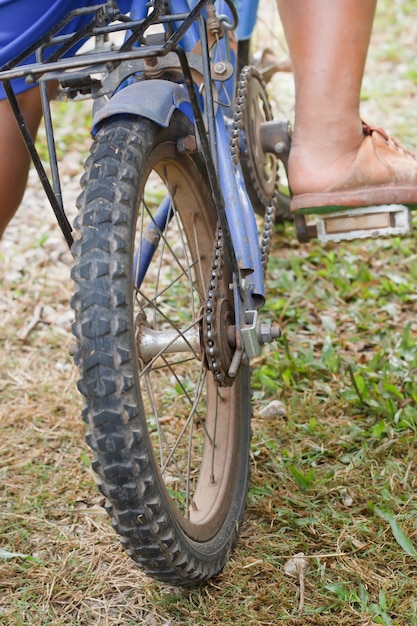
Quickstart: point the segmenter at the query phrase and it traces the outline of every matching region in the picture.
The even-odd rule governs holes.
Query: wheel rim
[[[179,156],[173,143],[165,142],[152,152],[146,184],[140,196],[135,243],[134,276],[141,274],[141,247],[150,240],[156,250],[141,285],[133,291],[134,314],[137,351],[137,371],[149,438],[160,479],[177,522],[190,537],[198,541],[208,540],[218,531],[230,507],[231,493],[235,480],[239,419],[239,382],[228,388],[219,387],[206,367],[203,352],[202,314],[212,259],[215,227],[214,215],[200,210],[202,206],[211,206],[206,186],[189,156]],[[167,193],[170,197],[168,212],[171,216],[165,227],[157,215]],[[228,278],[226,270],[222,279],[223,291],[228,291]]]

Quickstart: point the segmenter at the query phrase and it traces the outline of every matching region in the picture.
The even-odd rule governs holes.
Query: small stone
[[[262,409],[261,409],[259,413],[261,417],[278,417],[287,418],[287,413],[286,408],[280,400],[272,400],[271,402]]]

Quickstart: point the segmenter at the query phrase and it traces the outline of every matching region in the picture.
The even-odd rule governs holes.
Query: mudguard
[[[185,86],[165,80],[154,79],[154,80],[134,83],[120,90],[101,108],[94,114],[92,131],[94,135],[101,122],[116,115],[131,114],[147,118],[163,127],[167,127],[176,108],[182,111],[192,120],[192,111],[187,91]]]

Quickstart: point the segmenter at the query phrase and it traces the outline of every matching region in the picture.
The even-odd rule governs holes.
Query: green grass
[[[249,503],[241,539],[224,572],[205,586],[188,592],[156,584],[142,575],[123,552],[105,514],[91,473],[80,415],[81,402],[76,389],[77,374],[68,353],[73,341],[68,314],[72,287],[68,277],[71,258],[49,212],[35,188],[35,209],[28,198],[2,243],[0,273],[0,435],[0,623],[6,626],[170,624],[210,626],[214,624],[307,626],[417,625],[416,575],[417,571],[417,504],[416,495],[417,401],[416,236],[334,246],[298,245],[291,227],[275,235],[267,288],[269,318],[280,323],[284,333],[276,346],[268,346],[253,364],[253,433]],[[364,110],[379,124],[384,124],[410,147],[417,145],[415,122],[416,65],[414,47],[417,3],[381,0],[364,90]],[[75,115],[59,111],[62,132],[58,143],[78,157],[78,145],[85,147],[88,133],[68,132]],[[284,573],[286,562],[302,551],[306,556],[304,609],[299,613],[300,581]],[[286,413],[270,416],[268,409],[279,398]],[[42,307],[37,323],[29,330],[36,304]]]
[[[283,558],[301,551],[311,556],[311,565],[306,578],[306,599],[303,618],[287,617],[288,606],[282,605],[278,617],[284,623],[360,623],[367,618],[382,624],[417,623],[416,608],[412,600],[412,582],[416,564],[416,517],[414,463],[416,443],[416,357],[415,288],[408,274],[407,254],[415,245],[415,240],[369,242],[324,250],[313,244],[305,248],[294,263],[292,239],[284,237],[273,258],[269,290],[279,292],[279,302],[273,311],[286,331],[278,357],[271,351],[254,374],[255,396],[261,404],[268,402],[274,389],[288,409],[287,420],[266,421],[255,417],[254,457],[261,460],[268,478],[260,471],[250,506],[262,511],[260,521],[274,531],[275,555]],[[336,612],[331,622],[313,620],[323,611],[331,610]],[[297,308],[286,304],[296,291]],[[395,270],[384,261],[388,257]]]

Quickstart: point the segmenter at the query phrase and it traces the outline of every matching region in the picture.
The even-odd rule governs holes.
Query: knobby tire
[[[211,272],[217,219],[200,154],[178,150],[179,141],[194,131],[184,116],[176,111],[168,128],[162,128],[148,120],[128,115],[105,120],[95,137],[83,179],[75,230],[73,278],[75,282],[73,305],[75,312],[74,332],[78,345],[76,361],[80,369],[79,388],[85,400],[83,418],[87,424],[87,441],[93,452],[93,466],[114,527],[129,555],[148,575],[172,585],[193,586],[210,578],[222,569],[237,540],[246,504],[250,434],[250,393],[249,366],[242,365],[231,387],[219,387],[207,367],[201,347],[192,346],[184,332],[190,328],[199,330]],[[174,331],[183,337],[184,353],[158,352],[143,356],[143,332],[152,340],[154,330],[162,335]],[[220,273],[219,295],[233,303],[227,259]],[[141,267],[140,243],[150,243],[156,248],[148,268]],[[170,219],[162,222],[155,215],[168,197]],[[145,274],[139,288],[137,276]]]

